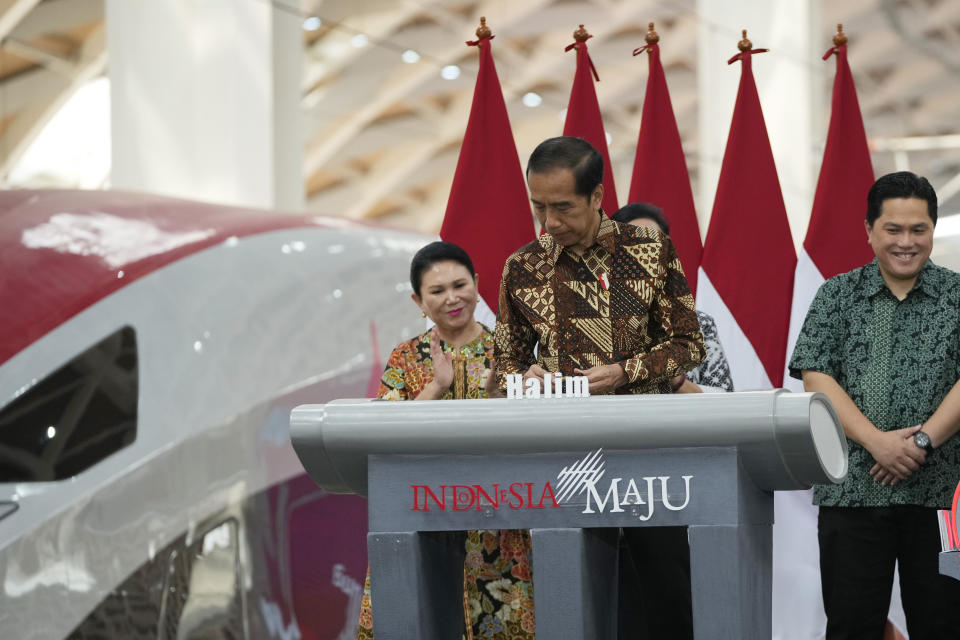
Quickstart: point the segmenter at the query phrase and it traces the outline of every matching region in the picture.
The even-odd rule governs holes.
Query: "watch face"
[[[914,434],[914,439],[915,443],[918,447],[923,449],[927,449],[931,447],[931,441],[928,435],[929,434],[919,431]]]

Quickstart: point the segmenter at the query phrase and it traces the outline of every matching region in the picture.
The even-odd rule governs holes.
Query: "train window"
[[[138,357],[135,331],[130,327],[124,327],[75,357],[0,410],[0,482],[53,481],[71,477],[133,442],[137,432],[138,388]]]

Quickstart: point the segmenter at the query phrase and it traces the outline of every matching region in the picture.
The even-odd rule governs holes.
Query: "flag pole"
[[[735,387],[741,390],[780,387],[782,383],[794,277],[797,261],[780,185],[752,69],[752,56],[769,50],[754,48],[744,28],[737,52],[727,63],[741,62],[740,81],[702,257],[697,296],[698,307],[715,317],[721,342],[728,355]]]
[[[655,23],[651,21],[648,25],[648,31],[645,37],[645,41],[649,44],[658,44],[660,38],[658,34],[655,30]]]
[[[490,28],[486,24],[486,20],[485,16],[480,16],[480,26],[476,29],[475,34],[479,40],[475,41],[467,41],[466,45],[473,46],[477,46],[481,41],[491,39],[494,37]]]
[[[650,22],[645,37],[646,45],[633,50],[634,56],[647,51],[648,73],[640,127],[638,135],[628,202],[648,202],[662,208],[669,222],[671,239],[675,246],[692,293],[696,297],[703,245],[687,168],[687,164],[660,56],[659,43],[661,39],[655,28],[655,23]]]
[[[575,42],[565,48],[565,52],[575,48],[579,50],[586,47],[586,41],[594,36],[585,29],[584,24],[579,24],[579,28],[573,32],[573,35]],[[586,57],[589,63],[591,71],[595,80],[598,82],[600,81],[598,74],[592,61],[592,60],[587,52]]]
[[[765,48],[758,49],[754,49],[752,43],[747,36],[747,29],[742,29],[742,38],[738,43],[738,48],[740,52],[728,60],[728,65],[738,60],[744,60],[748,59],[750,55],[760,53],[768,52],[770,50]]]
[[[588,142],[602,155],[604,163],[602,208],[607,215],[611,215],[619,208],[606,136],[606,131],[603,125],[601,111],[596,93],[595,82],[599,82],[599,76],[588,51],[587,40],[593,37],[586,29],[582,23],[573,34],[574,42],[566,47],[564,51],[576,50],[576,68],[563,129],[563,135],[583,138]]]
[[[659,35],[655,30],[655,23],[651,21],[648,25],[648,31],[645,36],[646,45],[642,47],[638,48],[633,51],[633,56],[637,56],[644,51],[648,51],[648,54],[652,54],[654,46],[658,44],[660,39]]]
[[[837,23],[837,33],[833,37],[833,41],[835,46],[839,46],[846,45],[848,40],[847,37],[843,31],[843,27],[842,23]]]
[[[493,33],[482,16],[474,41],[466,41],[466,45],[477,47],[479,63],[472,104],[451,185],[440,233],[440,239],[460,245],[470,256],[479,277],[479,291],[483,304],[478,304],[474,318],[490,327],[494,326],[500,279],[505,261],[513,251],[536,238],[526,185],[492,53]]]

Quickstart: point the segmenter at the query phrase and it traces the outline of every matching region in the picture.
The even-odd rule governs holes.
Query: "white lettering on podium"
[[[564,377],[559,373],[548,373],[543,376],[543,381],[537,378],[529,378],[524,381],[522,374],[506,374],[506,398],[511,399],[535,399],[557,397],[589,397],[589,382],[586,376],[570,376]]]
[[[523,396],[523,382],[522,375],[518,374],[507,374],[506,379],[506,390],[507,398],[518,398]]]
[[[583,514],[606,513],[608,502],[610,506],[609,513],[624,513],[624,508],[633,505],[647,505],[646,514],[636,514],[641,521],[647,521],[652,517],[655,507],[655,484],[659,480],[660,494],[660,501],[664,507],[672,511],[680,511],[688,506],[690,498],[690,482],[693,475],[683,475],[684,487],[684,498],[682,504],[675,506],[670,503],[667,486],[670,476],[646,476],[642,478],[644,482],[646,496],[642,496],[640,488],[633,478],[629,479],[626,490],[621,496],[620,485],[624,478],[611,478],[605,494],[602,498],[597,488],[598,479],[589,479],[585,481],[586,494],[586,504],[582,512]]]
[[[606,494],[602,500],[596,489],[596,481],[589,481],[586,483],[587,493],[587,503],[582,513],[591,514],[596,512],[591,507],[591,502],[597,503],[600,513],[605,513],[608,500],[610,500],[612,506],[611,513],[616,513],[625,511],[620,506],[620,498],[618,490],[618,486],[621,478],[616,478],[611,481]]]
[[[527,398],[539,398],[541,395],[540,387],[540,383],[538,379],[534,378],[527,378],[525,385],[526,389],[525,396]]]
[[[564,379],[565,389],[565,395],[568,397],[585,397],[590,395],[589,390],[589,383],[586,376],[569,376]]]

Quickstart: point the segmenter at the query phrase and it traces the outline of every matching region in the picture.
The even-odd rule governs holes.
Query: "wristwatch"
[[[929,435],[922,431],[917,431],[913,436],[914,442],[918,448],[925,450],[928,455],[934,453],[934,448]]]

